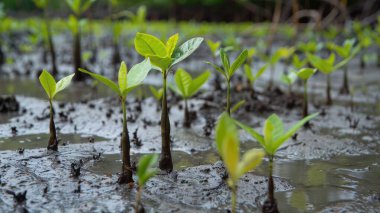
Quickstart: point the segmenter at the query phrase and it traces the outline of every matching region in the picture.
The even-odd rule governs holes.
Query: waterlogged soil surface
[[[20,59],[17,66],[6,65],[3,69],[4,74],[0,81],[0,93],[4,98],[14,94],[19,104],[19,110],[0,113],[0,212],[11,212],[27,210],[31,212],[49,212],[53,210],[68,212],[80,209],[85,212],[132,212],[136,189],[116,184],[121,165],[120,156],[121,110],[119,100],[102,86],[75,84],[58,96],[54,104],[56,125],[60,141],[59,152],[48,152],[45,148],[47,144],[49,123],[49,110],[45,95],[35,77],[40,64],[27,61],[39,61],[38,56]],[[325,76],[318,74],[310,80],[310,112],[320,112],[319,116],[311,122],[311,127],[302,129],[290,140],[284,144],[276,155],[274,169],[276,196],[280,212],[377,212],[380,207],[380,96],[380,71],[375,67],[368,67],[361,72],[358,68],[358,61],[354,61],[350,67],[353,96],[338,94],[342,72],[332,74],[334,106],[324,105],[325,89]],[[216,152],[214,141],[215,123],[225,104],[224,84],[213,76],[202,92],[189,102],[194,120],[190,129],[182,128],[184,103],[172,93],[169,94],[170,117],[172,130],[172,151],[175,171],[169,174],[161,173],[149,181],[143,192],[143,200],[146,210],[158,212],[225,212],[229,209],[230,194],[224,181],[226,173]],[[270,90],[266,89],[269,77],[268,71],[256,85],[256,94],[253,98],[245,88],[245,83],[240,76],[233,78],[232,103],[245,99],[247,103],[232,116],[261,131],[266,117],[276,112],[284,121],[285,130],[302,117],[302,86],[296,84],[293,89],[292,97],[275,77],[275,87]],[[141,87],[128,99],[127,110],[129,134],[132,142],[132,159],[135,163],[141,155],[148,153],[159,153],[161,144],[159,120],[160,108],[151,96],[147,87]],[[240,212],[259,211],[267,193],[267,158],[256,170],[245,175],[240,181],[238,203]],[[208,52],[201,49],[192,59],[182,65],[195,74],[207,66],[198,62]],[[247,133],[241,131],[241,152],[260,146]],[[160,73],[152,73],[144,83],[160,86]],[[279,64],[275,69],[278,75],[285,67]],[[98,64],[94,69],[98,71],[109,64]],[[70,67],[62,61],[64,73],[69,71]],[[25,78],[15,77],[14,68],[20,76],[30,76]],[[104,69],[106,75],[113,76],[111,71]],[[22,202],[23,194],[26,190],[26,201]],[[130,55],[133,61],[139,58],[135,55]],[[31,64],[22,70],[23,64]],[[13,192],[20,202],[15,201]]]

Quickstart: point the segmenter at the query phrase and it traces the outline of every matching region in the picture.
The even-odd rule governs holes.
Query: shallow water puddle
[[[42,148],[46,148],[49,138],[50,134],[35,134],[31,135],[14,136],[10,137],[0,138],[0,150],[18,150],[19,148],[30,149]],[[75,134],[59,134],[57,139],[60,139],[59,145],[62,146],[62,145],[77,144],[84,143],[97,142],[106,140],[107,139],[96,136],[87,136]]]

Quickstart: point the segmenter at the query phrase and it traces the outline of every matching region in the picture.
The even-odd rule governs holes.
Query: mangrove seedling
[[[272,175],[273,171],[273,163],[275,154],[280,146],[294,135],[298,129],[299,129],[306,123],[318,115],[320,113],[315,113],[308,116],[299,121],[292,127],[286,132],[285,132],[282,120],[275,114],[273,114],[266,119],[264,126],[262,135],[253,129],[237,121],[235,121],[237,124],[259,142],[266,152],[268,156],[269,160],[269,170],[268,193],[268,197],[263,206],[263,212],[273,212],[278,212],[277,207],[276,201],[274,197],[274,184]],[[268,209],[272,210],[273,211],[268,211]]]
[[[355,39],[349,39],[344,42],[342,46],[340,46],[334,43],[328,43],[327,46],[330,50],[332,50],[340,56],[344,60],[348,60],[354,56],[359,52],[360,48],[359,44],[354,48]],[[348,94],[350,93],[349,84],[348,70],[348,66],[344,66],[343,79],[342,85],[340,91],[341,94]]]
[[[162,142],[161,157],[159,163],[159,167],[161,170],[172,171],[173,167],[170,146],[170,122],[168,113],[167,98],[167,77],[172,66],[180,62],[189,56],[199,47],[203,40],[203,38],[199,37],[193,38],[185,42],[181,46],[177,47],[178,38],[178,34],[171,36],[165,44],[159,39],[151,35],[142,33],[137,33],[134,42],[136,51],[141,55],[147,58],[150,58],[150,60],[155,69],[159,70],[162,74],[163,84],[162,109],[161,118],[161,134]]]
[[[216,129],[216,144],[217,150],[223,161],[225,166],[228,173],[228,178],[227,183],[232,193],[231,198],[231,212],[234,213],[236,212],[237,197],[237,193],[238,183],[241,176],[257,167],[261,162],[265,154],[265,152],[261,149],[251,149],[244,153],[240,161],[240,144],[239,140],[238,131],[235,123],[225,111],[221,116],[217,124]]]
[[[55,46],[53,41],[50,23],[47,12],[47,10],[49,3],[50,0],[33,0],[36,6],[42,10],[43,10],[45,26],[44,34],[45,40],[49,49],[50,54],[51,58],[52,68],[52,72],[53,76],[56,76],[58,74],[58,70],[56,64],[56,55]]]
[[[57,138],[55,125],[54,120],[54,112],[52,102],[54,98],[57,94],[63,90],[68,87],[71,81],[74,76],[74,74],[72,74],[63,78],[57,82],[56,82],[54,78],[48,71],[44,70],[43,70],[39,77],[39,80],[47,95],[48,95],[50,106],[50,123],[49,127],[50,131],[50,135],[48,144],[47,149],[49,150],[58,151],[58,142]]]
[[[129,184],[133,182],[131,165],[130,158],[130,141],[128,133],[127,121],[126,110],[126,102],[127,94],[131,92],[135,88],[140,85],[147,75],[151,69],[151,65],[149,59],[147,59],[142,62],[133,66],[128,73],[126,63],[122,62],[119,70],[118,77],[118,84],[103,76],[88,71],[80,68],[79,71],[88,74],[94,78],[108,87],[118,95],[121,102],[123,115],[123,127],[121,140],[122,158],[122,167],[120,176],[118,182],[120,185],[125,183]]]
[[[297,74],[294,72],[292,71],[287,74],[283,73],[280,78],[280,79],[284,84],[288,86],[288,91],[290,97],[292,94],[292,86],[297,79]]]
[[[218,56],[219,52],[220,51],[218,51],[221,45],[221,42],[219,41],[215,41],[215,42],[211,40],[206,40],[207,45],[212,53],[214,59],[215,58]]]
[[[249,51],[245,50],[240,53],[240,54],[230,66],[230,61],[228,56],[222,48],[220,51],[220,56],[223,66],[221,67],[217,65],[210,62],[206,62],[213,66],[215,70],[219,72],[223,75],[227,82],[227,91],[226,102],[227,100],[226,107],[226,111],[230,116],[231,112],[231,108],[230,93],[231,87],[230,85],[232,76],[245,61],[247,57]]]
[[[161,88],[157,89],[152,86],[149,86],[149,88],[151,92],[153,95],[153,96],[157,101],[157,106],[156,104],[157,108],[156,106],[157,113],[160,109],[161,107],[161,101],[163,94],[163,88]]]
[[[267,69],[268,65],[265,65],[259,68],[259,69],[254,75],[252,72],[251,66],[249,64],[245,64],[244,67],[244,73],[247,78],[249,87],[249,89],[251,92],[251,96],[253,96],[255,95],[255,91],[254,84],[257,80]]]
[[[307,53],[307,57],[309,61],[313,66],[315,68],[316,68],[327,76],[326,81],[327,81],[326,94],[326,102],[327,106],[332,104],[331,91],[331,79],[330,74],[346,64],[350,59],[350,58],[344,60],[335,65],[334,66],[335,59],[335,55],[333,52],[328,58],[324,59],[316,55],[311,54]]]
[[[308,68],[304,68],[300,70],[299,70],[296,75],[301,79],[303,80],[304,91],[303,108],[303,114],[302,112],[303,118],[304,118],[308,116],[308,96],[307,87],[308,79],[313,75],[314,75],[317,70],[315,69]]]
[[[294,55],[292,59],[292,64],[294,67],[294,68],[298,70],[306,66],[308,62],[307,58],[306,58],[302,60],[300,59],[298,55]]]
[[[96,0],[66,0],[67,5],[69,6],[72,11],[74,15],[70,15],[68,22],[69,23],[69,27],[73,35],[74,40],[73,47],[73,63],[75,75],[76,76],[74,80],[76,80],[80,81],[84,80],[85,76],[85,75],[77,70],[81,67],[82,67],[82,63],[81,42],[81,33],[80,29],[81,29],[80,25],[84,24],[80,21],[82,14],[88,10],[89,8]]]
[[[143,206],[141,202],[141,196],[143,188],[149,179],[156,175],[157,171],[157,169],[152,168],[157,162],[159,156],[155,154],[151,154],[149,155],[145,155],[139,160],[137,168],[138,186],[136,196],[135,213],[141,212],[143,212],[139,210],[144,210]]]
[[[294,47],[281,47],[272,55],[268,58],[266,59],[268,63],[270,66],[270,77],[268,87],[268,88],[270,91],[273,87],[275,71],[275,66],[279,61],[283,59],[287,59],[294,53],[295,49]]]
[[[200,89],[207,81],[211,73],[208,71],[206,71],[197,77],[193,79],[191,75],[183,69],[179,68],[176,72],[174,77],[175,79],[176,87],[173,86],[172,89],[179,95],[183,98],[185,106],[184,109],[184,118],[183,125],[186,129],[191,127],[191,121],[190,114],[188,108],[188,99],[195,95]]]

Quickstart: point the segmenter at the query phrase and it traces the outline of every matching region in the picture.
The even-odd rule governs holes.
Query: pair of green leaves
[[[206,62],[209,64],[213,66],[215,70],[216,70],[222,74],[226,79],[227,81],[231,81],[230,80],[233,75],[238,69],[245,61],[248,55],[248,51],[246,50],[242,51],[239,56],[235,59],[235,60],[231,65],[229,58],[224,49],[221,49],[220,52],[220,56],[223,66],[223,68],[217,65],[210,62]]]
[[[268,62],[272,65],[276,64],[279,60],[283,59],[287,59],[288,58],[294,53],[295,49],[296,48],[290,47],[282,47],[278,49],[277,49],[275,53],[270,57]]]
[[[345,59],[349,57],[350,57],[352,51],[354,46],[355,40],[356,39],[348,39],[347,41],[346,39],[342,46],[340,46],[336,44],[331,42],[327,44],[327,48],[333,51],[334,51],[340,56]]]
[[[289,86],[293,84],[297,79],[297,73],[293,71],[292,71],[287,74],[283,73],[280,78],[280,79],[284,84]]]
[[[175,65],[189,56],[199,47],[203,40],[203,38],[199,37],[193,38],[187,41],[177,48],[178,34],[171,36],[165,44],[159,39],[151,35],[143,33],[137,33],[134,42],[136,51],[141,55],[147,58],[149,58],[153,66],[154,66],[163,73],[168,72],[171,66]]]
[[[310,115],[299,121],[292,127],[286,132],[285,132],[282,121],[276,114],[272,114],[271,116],[266,119],[263,130],[263,135],[260,134],[252,128],[249,127],[237,121],[235,121],[238,125],[258,141],[262,146],[268,154],[273,156],[281,145],[286,141],[292,137],[292,135],[306,123],[317,116],[320,113],[315,113]]]
[[[305,53],[314,53],[321,49],[322,49],[323,45],[323,43],[318,43],[315,41],[310,41],[305,43],[303,42],[299,42],[297,45],[297,49]]]
[[[329,74],[336,70],[336,68],[334,65],[335,59],[335,55],[334,53],[330,54],[330,55],[328,58],[324,59],[314,54],[307,53],[307,57],[310,63],[316,68],[325,74]]]
[[[300,79],[307,81],[310,77],[316,73],[317,69],[307,68],[302,68],[304,69],[300,69],[296,74]]]
[[[176,72],[174,77],[176,85],[176,87],[172,87],[172,88],[176,93],[180,95],[185,99],[187,99],[191,97],[197,93],[202,86],[202,85],[206,83],[208,79],[211,74],[209,71],[206,71],[197,77],[193,79],[190,74],[183,69],[179,68]]]
[[[157,172],[158,170],[151,167],[156,164],[158,159],[158,155],[154,154],[149,154],[151,155],[145,155],[139,159],[137,170],[138,182],[139,187],[143,187],[150,178],[154,176]]]
[[[85,19],[77,20],[79,19],[74,16],[75,15],[70,15],[67,22],[68,27],[70,30],[74,35],[78,33],[79,32],[78,30],[84,26],[87,22]]]
[[[159,99],[160,101],[163,95],[163,88],[157,89],[152,86],[149,86],[149,88],[151,92],[155,98],[155,99],[159,101]]]
[[[76,16],[80,16],[82,14],[86,11],[88,10],[88,8],[97,0],[66,0],[66,2],[70,8]]]
[[[119,96],[125,98],[127,94],[131,91],[136,87],[141,84],[143,80],[144,80],[151,69],[152,68],[149,59],[147,59],[142,62],[133,66],[129,72],[127,71],[127,67],[125,63],[126,62],[122,62],[119,70],[118,77],[118,84],[103,76],[98,74],[93,73],[89,71],[79,68],[79,71],[88,74],[92,77],[104,84],[112,90]]]
[[[307,58],[306,58],[302,60],[300,59],[298,55],[294,55],[292,59],[292,63],[293,65],[297,70],[302,68],[305,67],[308,61]]]
[[[221,157],[226,167],[229,174],[229,184],[235,185],[241,176],[258,166],[261,162],[265,154],[263,150],[259,149],[252,149],[247,151],[242,157],[240,162],[240,144],[239,140],[238,131],[233,119],[231,119],[227,113],[223,113],[219,119],[216,128],[216,144],[217,150]]]
[[[219,47],[220,49],[221,43],[220,41],[216,41],[214,42],[211,40],[206,40],[206,42],[207,44],[214,56],[218,56],[217,55]]]
[[[56,95],[57,94],[61,91],[68,87],[71,81],[74,76],[74,74],[72,74],[63,78],[57,82],[56,82],[54,78],[48,71],[44,70],[43,70],[39,77],[39,80],[41,84],[48,96],[50,100],[53,100]]]
[[[254,74],[252,72],[251,66],[247,64],[245,64],[244,67],[244,72],[249,81],[252,86],[256,80],[266,71],[268,66],[267,64],[263,66]]]

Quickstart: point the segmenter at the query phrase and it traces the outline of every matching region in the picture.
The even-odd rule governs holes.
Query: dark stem
[[[363,70],[366,66],[364,58],[364,54],[362,54],[360,58],[360,66],[362,72]]]
[[[138,213],[141,205],[141,200],[142,186],[138,186],[136,196],[135,211],[135,213]]]
[[[273,84],[274,78],[273,80],[274,76],[274,69],[273,65],[271,65],[270,70],[270,77],[268,87],[267,89],[270,90],[268,91],[272,90]]]
[[[184,121],[183,126],[186,128],[190,128],[191,126],[190,116],[188,108],[188,104],[187,99],[184,99],[184,105],[185,103],[184,112]]]
[[[125,98],[121,98],[122,103],[123,119],[123,128],[121,140],[122,156],[122,171],[118,181],[119,184],[126,184],[133,183],[132,172],[130,158],[130,143],[127,125],[126,110]]]
[[[268,193],[268,197],[266,201],[265,201],[262,209],[263,213],[277,213],[279,212],[277,206],[276,200],[274,196],[274,183],[272,174],[273,170],[273,160],[274,156],[273,155],[269,155],[269,168]]]
[[[162,103],[161,124],[161,134],[162,142],[161,157],[159,163],[159,167],[161,170],[165,170],[170,172],[173,170],[173,166],[170,147],[170,122],[168,113],[167,102],[167,70],[163,70],[163,90]]]
[[[348,94],[350,93],[349,86],[348,71],[348,66],[345,66],[344,70],[343,71],[343,81],[341,89],[340,88],[340,93],[343,94]]]
[[[55,48],[52,37],[51,28],[49,20],[47,16],[47,10],[45,9],[44,13],[46,26],[47,30],[48,43],[49,51],[51,56],[52,70],[52,74],[57,77],[58,71],[56,64],[56,53]]]
[[[230,96],[230,80],[227,80],[227,101],[226,110],[229,115],[231,115],[231,111],[230,107],[231,109]]]
[[[56,130],[54,120],[54,112],[52,102],[52,100],[49,100],[50,104],[50,123],[49,127],[50,133],[49,141],[47,149],[49,150],[58,151],[58,143],[56,134]]]
[[[304,118],[308,116],[308,97],[307,84],[307,80],[304,80],[303,85],[304,83],[304,93],[303,108],[303,116]]]
[[[331,92],[331,83],[330,74],[327,74],[327,80],[326,95],[326,105],[332,105]]]
[[[75,75],[74,79],[77,81],[82,81],[86,78],[84,73],[83,73],[77,70],[82,67],[81,52],[81,38],[80,28],[79,30],[78,28],[77,33],[74,34],[74,44],[73,51],[74,69]]]

